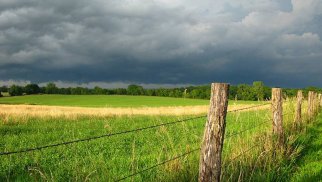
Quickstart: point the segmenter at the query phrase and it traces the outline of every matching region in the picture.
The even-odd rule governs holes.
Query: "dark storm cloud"
[[[85,83],[89,82],[177,84],[201,84],[216,81],[235,83],[249,83],[255,80],[262,80],[271,85],[280,86],[300,86],[313,85],[322,86],[322,80],[319,72],[322,68],[322,44],[320,38],[322,34],[322,3],[318,0],[269,1],[265,0],[256,1],[242,0],[237,2],[223,1],[218,2],[208,1],[154,0],[133,0],[105,1],[101,0],[85,1],[81,0],[57,1],[28,0],[24,1],[5,0],[0,2],[0,80],[29,80],[33,82],[44,82],[53,81]]]

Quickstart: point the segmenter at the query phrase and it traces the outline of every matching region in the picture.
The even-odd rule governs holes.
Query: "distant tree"
[[[70,87],[68,88],[60,88],[59,90],[59,94],[70,95],[71,93],[71,88]]]
[[[8,87],[6,86],[1,86],[0,88],[0,92],[8,92]]]
[[[253,82],[253,89],[256,96],[257,100],[261,100],[260,101],[264,100],[265,93],[264,92],[264,83],[261,81],[257,81]]]
[[[234,100],[237,94],[237,86],[231,85],[229,89],[229,99]]]
[[[58,94],[58,90],[57,86],[53,83],[48,83],[45,88],[45,93],[48,94]]]
[[[127,95],[127,89],[123,88],[118,88],[116,89],[115,90],[115,94],[118,95]]]
[[[253,89],[250,85],[244,84],[239,84],[237,87],[237,94],[238,100],[256,100],[256,97],[257,99],[255,92],[254,94]]]
[[[24,87],[24,92],[29,95],[32,94],[38,94],[40,93],[40,89],[38,85],[36,84],[29,84]]]
[[[135,85],[131,84],[133,85],[129,85],[127,89],[127,94],[130,95],[142,95],[144,94],[144,90],[142,86]]]
[[[2,93],[0,91],[0,97],[3,97]]]
[[[264,86],[264,99],[266,100],[270,100],[272,92],[271,94],[271,91],[272,89],[270,87],[266,86]]]
[[[93,88],[95,89],[93,90],[94,94],[98,95],[102,95],[106,94],[106,90],[103,89],[97,86]]]
[[[13,85],[9,88],[8,92],[9,91],[10,96],[19,96],[23,95],[23,87],[15,85]]]
[[[151,96],[155,96],[155,90],[153,89],[148,89],[145,91],[146,95]]]

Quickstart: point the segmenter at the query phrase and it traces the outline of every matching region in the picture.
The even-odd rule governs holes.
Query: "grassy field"
[[[38,105],[61,106],[68,106],[91,107],[149,107],[172,106],[186,106],[205,105],[209,105],[209,100],[193,99],[176,98],[164,97],[142,96],[131,96],[109,95],[26,95],[28,96],[4,97],[0,98],[0,104],[25,104]],[[248,104],[259,103],[254,101],[231,101],[231,104]]]
[[[114,181],[129,174],[139,171],[168,159],[199,147],[202,138],[206,117],[186,122],[137,132],[68,145],[51,148],[33,152],[0,157],[0,181],[6,181],[87,181]],[[0,151],[13,151],[21,149],[66,141],[139,128],[181,119],[188,117],[160,116],[137,116],[123,117],[80,117],[73,119],[68,118],[10,117],[5,120],[0,118]],[[227,120],[226,140],[223,153],[224,159],[223,181],[235,181],[240,178],[246,181],[251,180],[285,180],[283,176],[279,176],[282,163],[259,157],[264,153],[269,153],[271,146],[266,143],[266,132],[270,131],[271,127],[270,115],[268,110],[260,110],[246,112],[228,113]],[[129,181],[197,181],[199,161],[199,150],[184,157],[127,179]],[[259,145],[250,152],[240,157],[239,154],[255,144]],[[247,131],[234,136],[233,134],[247,129]],[[291,120],[290,116],[284,120]],[[239,177],[242,172],[243,176]]]
[[[180,123],[108,137],[101,138],[89,141],[54,147],[25,153],[8,155],[0,155],[0,181],[116,181],[121,178],[195,149],[194,152],[167,163],[128,178],[124,181],[197,181],[199,162],[199,148],[202,139],[206,117]],[[287,146],[293,146],[288,150],[280,153],[276,151],[272,142],[271,129],[271,113],[270,108],[228,113],[223,158],[222,181],[289,181],[291,175],[294,170],[293,163],[301,148],[295,145],[297,136],[292,134],[292,130],[294,114],[294,102],[288,101],[283,107],[285,133],[287,137]],[[103,135],[109,133],[115,133],[175,121],[197,116],[144,116],[140,115],[126,116],[86,116],[78,115],[74,117],[55,117],[47,116],[37,117],[26,114],[20,115],[0,114],[0,152],[17,151],[28,148]],[[256,102],[230,102],[229,108],[235,105],[247,107],[247,104]],[[302,112],[306,116],[306,109]],[[99,96],[103,97],[113,97],[111,96]]]

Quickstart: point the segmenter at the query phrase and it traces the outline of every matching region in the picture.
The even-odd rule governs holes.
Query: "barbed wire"
[[[256,125],[248,128],[244,130],[230,134],[224,138],[228,138],[233,137],[245,132],[253,129],[258,127],[267,122],[271,121],[273,119],[269,119],[264,121]],[[287,115],[292,114],[292,112],[287,112],[289,113],[282,114],[282,116],[286,116]]]
[[[123,177],[115,181],[117,182],[122,181],[129,178],[137,175],[152,169],[165,164],[178,159],[186,156],[196,151],[200,150],[200,146],[199,148],[197,148],[182,154],[170,159],[164,161],[160,163],[154,165],[150,167],[146,168],[142,170],[131,174]]]
[[[165,123],[160,124],[146,127],[139,128],[131,130],[129,130],[113,133],[106,134],[98,136],[90,137],[87,138],[74,140],[52,144],[31,148],[29,148],[21,150],[6,152],[0,152],[0,156],[7,155],[15,154],[20,153],[32,152],[33,151],[40,150],[48,148],[61,146],[63,145],[67,145],[75,143],[89,141],[102,138],[125,134],[135,132],[141,131],[145,130],[159,127],[164,126],[171,125],[184,122],[190,121],[206,117],[206,116],[202,115],[204,116],[199,116],[185,119],[177,121]]]
[[[82,142],[94,140],[102,138],[114,136],[124,134],[141,131],[144,130],[155,128],[168,125],[171,125],[184,122],[202,118],[207,117],[207,115],[201,115],[203,116],[199,116],[185,119],[177,121],[159,124],[160,125],[155,125],[146,127],[129,130],[113,133],[106,134],[98,136],[91,137],[80,139],[63,142],[36,147],[19,150],[15,151],[5,152],[0,152],[0,156],[13,154],[30,152],[38,150],[46,149],[47,148],[56,147],[64,145],[68,145],[80,142]],[[229,111],[227,112],[235,112],[253,108],[264,106],[264,105],[268,105],[270,103],[266,103],[260,105],[243,108],[235,110]]]
[[[272,103],[264,103],[266,104],[262,104],[248,107],[237,109],[229,111],[227,111],[228,113],[232,112],[236,112],[244,110],[246,110],[254,108],[261,107],[266,105],[270,105]]]

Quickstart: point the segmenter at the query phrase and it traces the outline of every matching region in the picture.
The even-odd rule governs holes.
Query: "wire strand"
[[[96,136],[82,139],[72,140],[70,141],[53,144],[31,148],[24,149],[15,151],[6,152],[2,152],[1,151],[0,156],[6,155],[10,155],[13,154],[30,152],[38,150],[40,150],[48,148],[55,147],[63,145],[67,145],[75,143],[89,141],[102,138],[108,137],[125,134],[135,132],[141,131],[145,130],[159,127],[169,125],[190,121],[197,119],[203,118],[206,116],[197,116],[199,117],[194,117],[181,120],[172,122],[164,123],[156,125],[140,128],[113,133]]]
[[[246,110],[254,108],[261,107],[266,105],[270,105],[272,103],[264,103],[266,104],[257,105],[243,108],[234,110],[228,111],[228,113],[231,112],[236,112],[244,110]]]
[[[178,159],[188,155],[196,151],[200,150],[200,146],[199,148],[194,149],[188,152],[182,154],[173,158],[169,159],[157,164],[150,167],[146,168],[142,170],[131,174],[127,176],[121,178],[117,180],[116,181],[116,182],[125,180],[126,179],[137,175],[152,169],[165,164]]]

